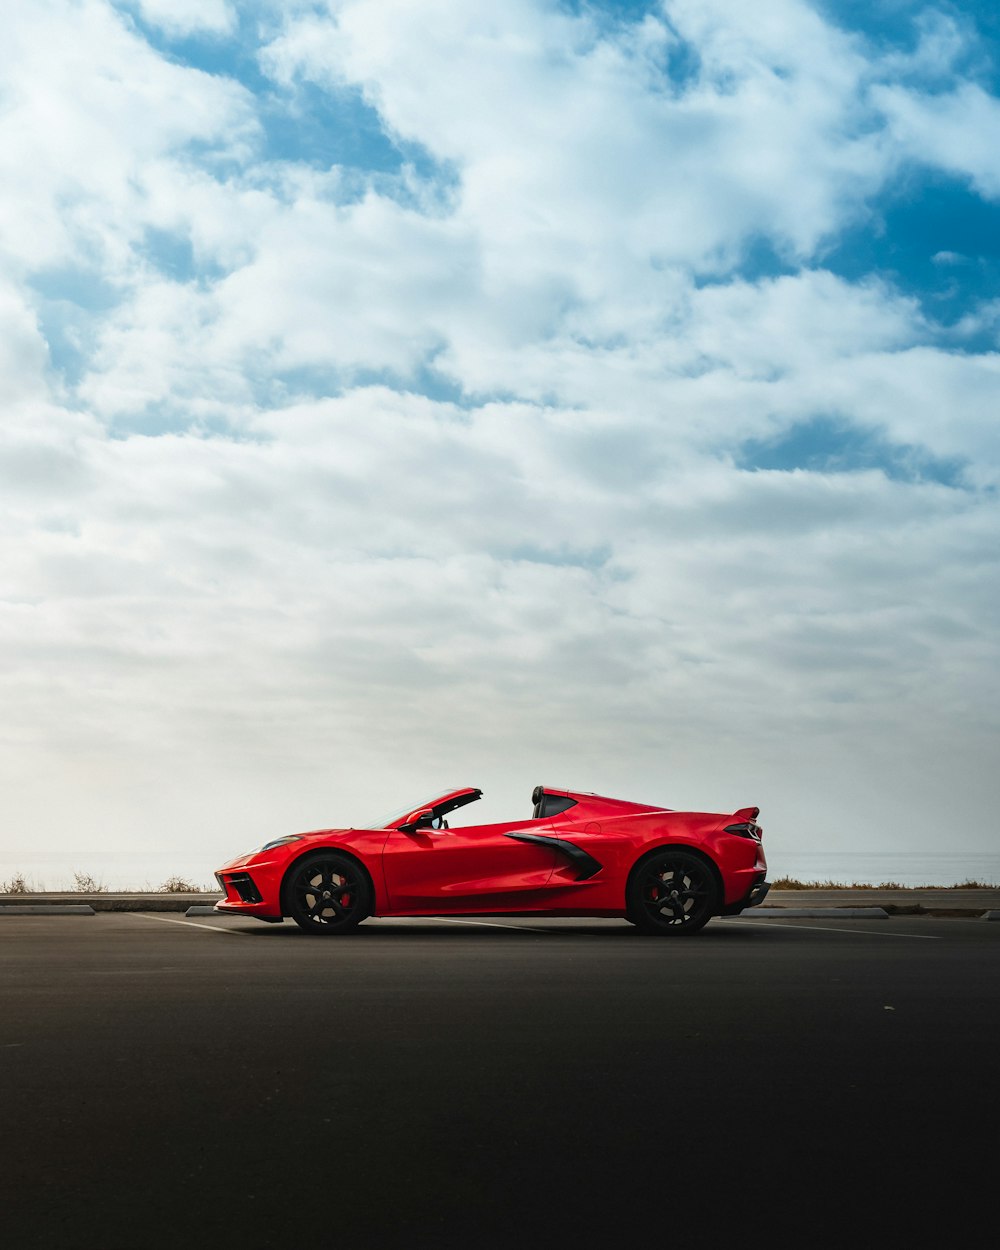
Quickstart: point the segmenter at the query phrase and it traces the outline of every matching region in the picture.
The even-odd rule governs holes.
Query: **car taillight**
[[[725,831],[742,837],[749,838],[758,842],[762,841],[763,830],[760,826],[751,821],[747,821],[729,825],[725,827]]]

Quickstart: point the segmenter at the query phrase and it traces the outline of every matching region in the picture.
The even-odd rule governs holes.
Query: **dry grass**
[[[771,889],[802,890],[860,889],[902,889],[906,887],[896,882],[886,882],[875,885],[871,883],[861,882],[849,883],[827,879],[806,881],[786,876],[778,879],[772,883]]]
[[[94,894],[108,892],[108,887],[102,880],[95,878],[91,874],[75,870],[73,874],[74,882],[74,890],[81,893]]]
[[[210,887],[203,887],[193,883],[180,876],[170,876],[159,888],[160,892],[165,893],[213,893],[218,892]]]
[[[158,889],[148,882],[136,890],[122,889],[120,894],[219,894],[214,885],[198,885],[182,876],[169,876]],[[47,890],[21,873],[16,873],[8,880],[0,882],[0,894],[65,894],[65,889]],[[111,894],[111,889],[107,882],[88,873],[73,873],[73,894]]]
[[[214,894],[218,892],[216,885],[199,885],[181,876],[172,875],[157,888],[147,881],[143,886],[134,889],[122,888],[121,893]],[[0,895],[39,895],[65,893],[64,888],[47,890],[44,884],[37,883],[18,871],[6,880],[0,879]],[[83,894],[105,894],[111,892],[111,888],[104,880],[84,871],[74,871],[72,892]]]
[[[996,883],[983,882],[970,879],[956,885],[948,886],[925,885],[917,887],[907,886],[898,882],[888,881],[875,884],[868,882],[858,882],[848,883],[829,880],[821,881],[803,881],[793,877],[784,876],[773,882],[771,888],[775,890],[821,890],[844,889],[867,890],[944,889],[950,890],[977,889],[998,889]]]

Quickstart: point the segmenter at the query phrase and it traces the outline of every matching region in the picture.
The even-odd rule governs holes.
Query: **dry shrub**
[[[843,883],[830,880],[822,881],[804,881],[793,877],[785,876],[775,880],[770,887],[774,890],[816,890],[846,888]]]
[[[85,872],[75,871],[73,875],[75,884],[73,889],[77,892],[91,894],[108,893],[108,886],[102,881]]]
[[[176,875],[168,878],[160,887],[160,892],[169,893],[205,893],[210,891],[181,877]]]
[[[804,881],[788,876],[777,879],[772,885],[772,889],[799,890],[825,890],[842,889],[865,890],[899,890],[911,888],[896,882],[883,882],[876,885],[868,882],[859,882],[847,883],[830,880],[818,881]]]
[[[878,890],[884,891],[892,890],[929,889],[946,890],[985,889],[995,889],[996,885],[975,880],[968,880],[953,886],[926,885],[915,887],[892,881],[886,881],[875,884],[867,882],[854,882],[849,884],[830,880],[822,881],[803,881],[796,878],[785,876],[773,882],[771,888],[778,890],[829,890],[833,889]]]

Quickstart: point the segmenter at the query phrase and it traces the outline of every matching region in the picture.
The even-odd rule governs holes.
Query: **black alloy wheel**
[[[719,889],[711,868],[703,859],[688,852],[667,850],[651,856],[634,870],[627,891],[628,918],[644,932],[665,935],[685,935],[701,930],[718,910]]]
[[[333,852],[322,852],[293,866],[284,886],[288,913],[299,927],[309,934],[331,935],[348,931],[354,928],[371,913],[372,905],[370,884],[364,870],[350,857]]]

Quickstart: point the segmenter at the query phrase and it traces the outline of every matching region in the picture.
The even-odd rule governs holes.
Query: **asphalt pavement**
[[[0,1242],[9,1247],[271,1247],[714,1246],[732,1237],[798,1246],[996,1238],[997,1059],[1000,1054],[1000,925],[977,920],[907,917],[873,922],[747,918],[714,921],[700,936],[652,939],[617,921],[376,921],[335,940],[231,918],[107,913],[91,917],[0,917]]]

